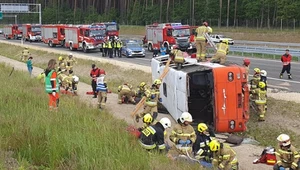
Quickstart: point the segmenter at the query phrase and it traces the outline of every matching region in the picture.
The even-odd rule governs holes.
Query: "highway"
[[[274,88],[276,88],[288,91],[296,92],[300,92],[299,83],[300,85],[300,74],[299,76],[300,70],[300,63],[296,62],[292,63],[292,67],[291,71],[293,78],[293,80],[288,80],[285,72],[284,77],[283,79],[279,79],[279,75],[281,71],[282,66],[281,61],[267,59],[251,58],[250,73],[251,74],[253,74],[253,68],[257,67],[261,69],[262,70],[266,70],[268,74],[268,83],[269,87]],[[150,66],[151,63],[152,53],[148,52],[146,52],[146,57],[144,58],[125,58],[124,56],[121,58],[113,58],[110,60],[118,60],[130,63],[138,64],[139,65]],[[240,64],[242,64],[243,57],[235,56],[227,56],[228,61]],[[101,52],[97,51],[93,51],[85,54],[91,56],[96,57],[102,57]],[[32,45],[48,48],[47,44],[39,43],[30,43]],[[55,49],[65,51],[69,51],[69,49],[60,47],[54,47]],[[83,54],[83,52],[81,51],[72,51],[72,52],[76,58],[76,54]],[[19,43],[22,41],[18,40],[5,40],[8,41]],[[29,45],[29,42],[24,42],[28,43]]]

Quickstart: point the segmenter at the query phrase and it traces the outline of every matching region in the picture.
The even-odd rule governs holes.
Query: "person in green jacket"
[[[33,66],[32,65],[32,59],[34,58],[30,56],[27,61],[27,63],[26,61],[27,66],[30,76],[32,75]]]
[[[58,109],[59,99],[59,95],[58,93],[60,88],[59,86],[59,82],[58,78],[57,73],[55,70],[56,66],[57,63],[55,59],[50,59],[52,60],[49,60],[47,69],[45,71],[45,90],[46,92],[49,96],[49,111],[57,111]]]

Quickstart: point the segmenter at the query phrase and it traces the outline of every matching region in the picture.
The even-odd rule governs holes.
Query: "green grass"
[[[20,169],[79,169],[83,170],[98,169],[178,169],[188,165],[171,162],[164,155],[154,154],[150,155],[140,147],[136,139],[125,131],[127,125],[124,121],[113,118],[112,115],[106,112],[101,112],[81,102],[80,99],[65,95],[60,98],[60,106],[58,112],[49,112],[47,104],[48,102],[48,95],[44,93],[43,86],[35,79],[31,79],[26,72],[15,71],[9,79],[7,77],[12,68],[0,64],[0,77],[3,81],[0,85],[0,91],[1,95],[0,102],[0,152],[7,151],[14,151],[13,157],[17,159],[19,163]],[[0,167],[5,165],[4,160],[1,159]]]

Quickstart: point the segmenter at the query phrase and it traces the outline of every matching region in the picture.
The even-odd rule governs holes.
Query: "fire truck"
[[[160,49],[161,46],[165,47],[168,51],[171,49],[172,45],[177,44],[182,51],[188,51],[186,50],[191,48],[192,52],[196,52],[196,50],[195,46],[190,43],[190,26],[188,25],[183,25],[180,23],[163,23],[159,24],[155,23],[154,24],[146,26],[146,34],[143,41],[147,44],[148,50],[149,51],[153,51],[153,47],[154,48]]]
[[[73,51],[74,50],[82,50],[85,52],[87,52],[91,50],[101,49],[105,36],[105,26],[95,25],[81,25],[77,26],[73,26],[67,27],[65,29],[65,47],[68,48]]]
[[[22,38],[22,27],[16,24],[11,24],[6,26],[5,26],[3,30],[3,34],[6,39],[18,39]]]
[[[44,25],[41,27],[42,37],[42,41],[46,44],[51,47],[56,47],[54,46],[59,45],[64,46],[65,42],[65,29],[67,25],[59,24],[61,25]]]
[[[105,31],[106,36],[111,37],[117,36],[118,38],[119,34],[119,25],[115,22],[103,22],[101,23],[95,23],[91,25],[94,25],[105,26],[105,27],[106,33]]]
[[[242,132],[247,129],[246,124],[249,119],[249,93],[245,68],[236,64],[221,65],[216,63],[204,62],[198,63],[196,59],[192,58],[185,58],[185,63],[181,69],[179,69],[173,64],[169,64],[167,75],[165,72],[167,66],[166,62],[170,56],[166,55],[153,58],[151,62],[152,74],[152,78],[153,80],[161,77],[161,75],[165,74],[165,76],[162,80],[162,84],[160,88],[160,96],[162,99],[162,104],[176,121],[183,112],[189,112],[193,117],[193,126],[203,122],[213,127],[216,132]]]
[[[39,24],[23,24],[22,27],[23,35],[23,39],[25,39],[25,41],[31,41],[29,42],[36,41],[40,41],[42,40],[41,33],[41,25]]]

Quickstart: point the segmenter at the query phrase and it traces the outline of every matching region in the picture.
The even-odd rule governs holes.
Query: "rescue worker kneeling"
[[[252,79],[250,81],[250,91],[252,91],[251,98],[252,102],[253,101],[257,100],[258,96],[259,95],[255,92],[259,89],[258,85],[260,81],[261,77],[260,76],[260,69],[258,68],[254,68],[254,73]]]
[[[258,97],[255,101],[256,106],[257,106],[259,117],[258,121],[265,121],[265,119],[266,107],[265,107],[267,102],[266,91],[265,86],[266,86],[264,82],[259,82],[258,89],[251,91],[251,93],[254,93],[258,95]]]
[[[170,54],[169,54],[172,60],[172,62],[176,64],[177,69],[181,69],[183,64],[184,64],[185,60],[184,57],[184,53],[179,49],[178,45],[173,45],[172,48],[172,50]]]
[[[140,131],[141,131],[153,124],[154,120],[151,114],[149,113],[148,113],[144,115],[142,120],[143,122],[143,126],[137,129]]]
[[[143,148],[149,151],[156,149],[161,152],[166,151],[166,146],[164,138],[164,132],[166,129],[171,127],[171,122],[168,118],[164,117],[158,122],[154,125],[150,125],[150,126],[141,131],[141,134],[139,138],[139,142]]]
[[[170,150],[170,154],[173,156],[177,155],[177,154],[181,155],[185,155],[187,154],[191,155],[192,151],[192,146],[196,139],[196,135],[194,129],[190,124],[193,121],[192,118],[191,114],[187,112],[183,112],[178,120],[177,119],[178,124],[175,125],[173,129],[169,138],[176,146],[174,149],[174,147]]]
[[[219,44],[216,54],[212,57],[211,61],[212,63],[216,63],[225,64],[226,60],[226,55],[227,55],[229,51],[228,40],[223,40],[222,43]]]
[[[213,156],[213,161],[212,161],[214,169],[225,170],[238,170],[238,161],[236,157],[236,153],[234,152],[230,146],[224,143],[221,143],[216,140],[212,140],[209,145],[211,151]]]
[[[71,77],[73,78],[72,85],[72,90],[73,94],[77,95],[78,93],[77,94],[79,79],[80,78],[75,75]]]
[[[132,85],[125,83],[124,84],[119,86],[118,89],[118,104],[122,104],[123,102],[123,100],[124,98],[133,104],[136,104],[135,99],[134,101],[133,97],[135,93],[132,89]]]
[[[97,78],[96,85],[97,83],[96,90],[98,94],[98,108],[100,109],[104,109],[106,104],[107,98],[107,90],[108,92],[107,86],[107,82],[103,79],[105,79],[105,75],[103,74],[99,74],[101,75]]]
[[[141,82],[139,86],[138,87],[137,91],[135,95],[135,98],[134,99],[137,104],[145,95],[146,97],[146,91],[148,90],[147,85],[145,82]]]
[[[276,163],[273,168],[273,170],[285,170],[285,168],[290,168],[290,170],[299,170],[300,164],[300,157],[299,153],[296,148],[292,145],[291,146],[290,138],[288,135],[284,134],[280,134],[277,138],[278,142],[278,146],[276,149],[275,153],[277,162]]]
[[[72,85],[72,81],[71,81],[69,76],[61,72],[58,72],[58,78],[62,87],[65,89],[65,93],[67,93],[67,92]]]

